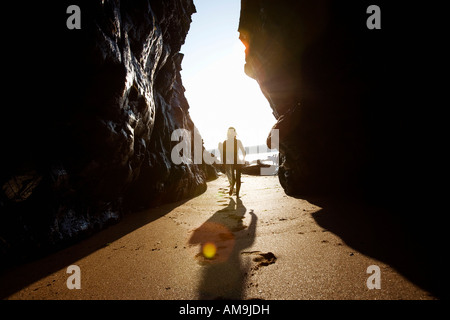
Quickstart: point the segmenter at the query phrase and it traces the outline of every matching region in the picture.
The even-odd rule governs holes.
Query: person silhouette
[[[221,155],[222,163],[224,166],[225,172],[228,178],[230,185],[229,195],[231,196],[233,193],[234,187],[236,184],[236,197],[239,198],[239,194],[241,186],[241,171],[244,164],[246,155],[244,147],[241,140],[237,139],[237,135],[235,127],[229,127],[227,133],[227,139],[223,143],[219,143],[219,148]],[[239,156],[239,150],[242,154],[242,160]]]
[[[195,257],[202,267],[200,281],[198,287],[199,300],[222,299],[242,300],[244,295],[246,279],[249,272],[249,267],[242,258],[242,251],[252,246],[255,240],[258,217],[251,208],[249,212],[240,198],[235,200],[230,197],[228,206],[215,212],[212,216],[193,232],[189,241],[190,246],[200,244],[200,251]],[[213,253],[209,254],[205,250],[206,246],[213,244]],[[244,225],[244,220],[246,213],[251,217],[248,226]]]

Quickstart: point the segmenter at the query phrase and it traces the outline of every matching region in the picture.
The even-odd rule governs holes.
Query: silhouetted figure
[[[227,175],[230,185],[229,195],[231,196],[233,192],[236,183],[236,195],[239,199],[239,193],[241,185],[241,172],[242,168],[245,163],[245,155],[246,155],[244,147],[241,141],[236,138],[237,134],[234,127],[228,127],[227,138],[223,143],[219,143],[219,150],[221,154],[222,163],[225,167],[225,172]],[[240,149],[243,157],[241,160],[238,155]]]
[[[194,245],[200,244],[200,251],[196,256],[197,261],[202,265],[201,273],[201,277],[198,288],[199,300],[220,299],[228,299],[239,300],[243,298],[245,287],[246,277],[249,272],[248,265],[242,261],[242,251],[251,246],[254,242],[256,233],[257,217],[252,209],[248,213],[251,218],[249,225],[245,225],[243,221],[247,212],[246,208],[240,199],[236,199],[230,198],[228,206],[216,212],[206,221],[192,233],[189,244]],[[209,256],[205,249],[206,245],[212,246],[215,250]]]

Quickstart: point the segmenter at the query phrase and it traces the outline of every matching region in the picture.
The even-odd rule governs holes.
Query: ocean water
[[[255,163],[259,160],[263,162],[263,163],[270,164],[270,165],[277,164],[279,152],[276,150],[272,151],[267,149],[267,147],[265,150],[261,148],[264,151],[260,151],[256,149],[251,150],[254,152],[248,152],[247,150],[247,154],[245,158],[246,162],[249,162],[250,164]],[[218,149],[214,149],[212,150],[207,150],[210,152],[214,154],[220,159],[220,154]],[[239,157],[242,159],[242,156]]]
[[[278,160],[278,152],[267,152],[263,153],[256,153],[248,154],[246,155],[245,160],[249,162],[249,163],[253,163],[257,161],[258,160],[260,160],[265,163],[271,164],[275,164]]]

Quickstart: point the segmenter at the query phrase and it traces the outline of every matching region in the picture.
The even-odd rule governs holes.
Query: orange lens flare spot
[[[208,242],[203,245],[202,251],[205,258],[210,259],[214,258],[216,254],[217,249],[215,245],[215,244]]]

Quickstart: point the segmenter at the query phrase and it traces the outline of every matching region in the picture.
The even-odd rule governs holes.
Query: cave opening
[[[426,23],[420,23],[421,39],[416,32],[405,32],[411,25],[409,19],[425,8],[383,3],[383,30],[369,30],[366,25],[368,1],[313,1],[231,0],[225,1],[195,0],[196,14],[192,0],[81,1],[81,29],[66,28],[66,9],[73,3],[61,0],[58,5],[8,6],[8,12],[17,13],[21,32],[5,32],[7,91],[11,97],[22,97],[5,106],[1,138],[5,155],[0,177],[0,297],[49,299],[106,297],[171,299],[210,298],[260,299],[415,298],[449,297],[441,275],[445,274],[444,252],[443,191],[433,179],[444,174],[434,148],[440,152],[445,144],[424,124],[438,116],[435,109],[443,103],[431,103],[430,97],[436,93],[434,77],[417,73],[426,69],[441,70],[432,45],[434,30],[426,31]],[[245,146],[264,145],[274,122],[282,134],[279,177],[245,178],[242,199],[228,192],[225,179],[216,179],[214,168],[190,163],[175,163],[171,157],[173,131],[193,132],[195,122],[209,151],[225,138],[229,126],[235,127]],[[373,295],[366,288],[366,265],[381,264],[384,288]],[[83,290],[77,293],[66,285],[68,266],[80,264],[83,276]],[[247,67],[244,71],[244,46],[240,40],[247,44]],[[219,241],[212,251],[204,250],[211,241]],[[361,188],[371,197],[359,199]],[[247,33],[238,38],[244,22]],[[272,282],[261,279],[264,272]],[[17,268],[13,265],[33,260]]]
[[[184,86],[186,90],[185,95],[190,105],[190,114],[203,139],[205,148],[216,154],[218,143],[225,140],[228,127],[235,127],[239,138],[247,149],[247,159],[251,161],[258,156],[257,152],[264,153],[268,134],[276,121],[269,104],[256,81],[248,77],[244,72],[245,58],[245,47],[239,38],[238,30],[241,0],[221,1],[196,0],[195,4],[197,13],[193,14],[190,29],[181,51],[184,55],[181,72]]]

